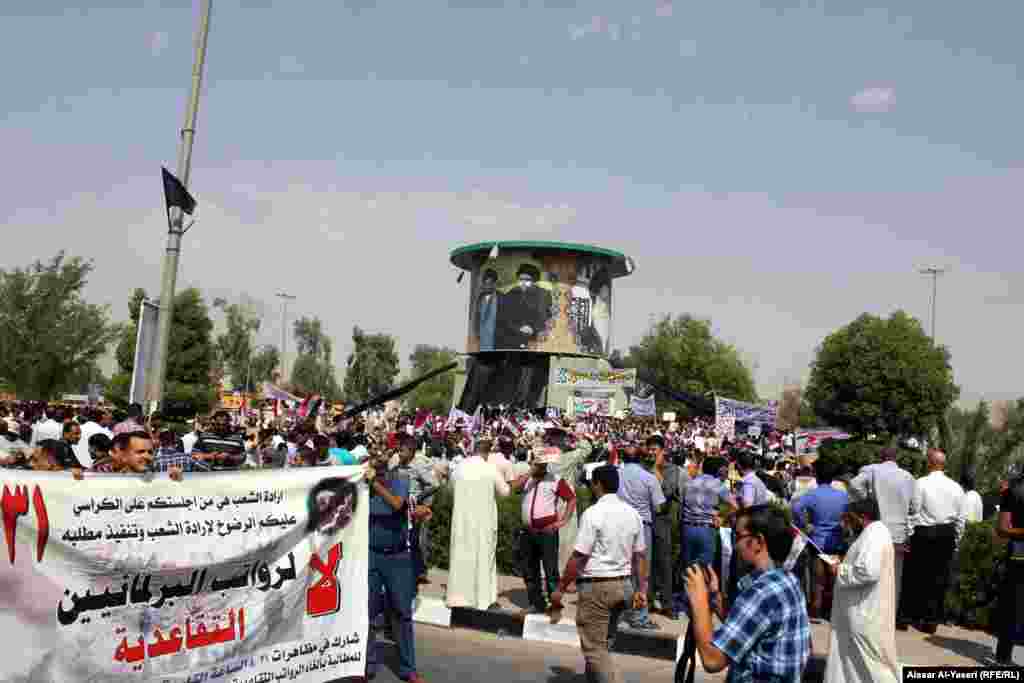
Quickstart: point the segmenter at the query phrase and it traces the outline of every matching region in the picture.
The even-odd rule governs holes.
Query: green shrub
[[[880,451],[886,445],[880,442],[861,440],[844,440],[826,439],[819,448],[818,459],[833,466],[836,479],[845,474],[855,476],[863,466],[880,462]],[[927,470],[927,460],[920,452],[910,449],[898,448],[897,464],[916,478],[925,475]]]
[[[521,516],[521,494],[514,494],[506,498],[498,498],[498,534],[496,554],[498,574],[521,576],[515,541],[516,532],[522,527]],[[433,516],[429,527],[431,550],[430,565],[448,571],[450,564],[450,535],[453,500],[453,491],[450,486],[443,487],[435,494],[432,505]],[[679,552],[679,528],[677,508],[673,506],[672,514],[673,524],[672,544],[673,567],[677,563]],[[576,489],[578,509],[580,516],[593,502],[589,488],[583,486]]]
[[[986,596],[995,596],[997,587],[994,583],[994,567],[996,559],[1003,556],[1006,550],[1005,542],[997,538],[993,520],[967,524],[954,565],[956,579],[946,596],[946,610],[951,619],[964,626],[993,631],[996,603],[987,603]]]

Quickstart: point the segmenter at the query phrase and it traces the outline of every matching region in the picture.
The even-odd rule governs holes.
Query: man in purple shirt
[[[652,542],[654,518],[662,506],[667,506],[667,502],[657,477],[642,466],[642,456],[638,447],[631,445],[625,449],[624,455],[625,465],[620,474],[619,497],[638,512],[643,523],[643,530],[645,541],[648,567],[652,560]],[[638,610],[633,610],[624,615],[631,628],[645,630],[657,630],[659,626],[650,619],[648,609],[645,607]],[[640,590],[637,584],[633,589]],[[634,575],[634,583],[638,579]]]

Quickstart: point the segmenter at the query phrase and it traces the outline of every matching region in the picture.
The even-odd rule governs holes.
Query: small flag
[[[196,205],[196,202],[181,182],[172,174],[167,169],[162,167],[162,175],[166,205],[168,210],[172,207],[177,207],[187,214],[192,215]]]

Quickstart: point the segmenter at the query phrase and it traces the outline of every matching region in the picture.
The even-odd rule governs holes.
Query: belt
[[[397,549],[389,548],[388,549],[373,547],[369,547],[370,551],[376,554],[383,555],[395,555],[407,552],[409,552],[409,548],[401,548]]]
[[[617,581],[619,582],[624,581],[630,578],[629,576],[620,576],[616,577],[598,577],[576,578],[576,584],[585,583],[603,583]]]
[[[683,521],[683,526],[702,528],[714,528],[714,524],[710,522],[692,523]]]

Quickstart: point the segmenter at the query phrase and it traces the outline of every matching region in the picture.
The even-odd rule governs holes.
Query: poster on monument
[[[557,252],[538,256],[528,250],[501,250],[497,258],[487,260],[472,270],[467,351],[471,353],[495,351],[528,351],[605,356],[609,353],[612,310],[612,282],[609,259],[597,255]]]

